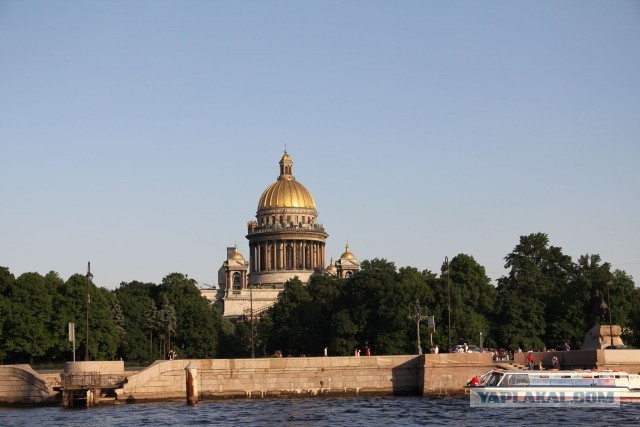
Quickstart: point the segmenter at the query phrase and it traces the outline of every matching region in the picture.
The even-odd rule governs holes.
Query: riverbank
[[[26,365],[5,365],[0,373],[0,384],[14,384],[0,389],[0,403],[8,404],[25,403],[48,403],[61,400],[64,391],[87,392],[85,399],[93,404],[136,402],[185,398],[185,369],[188,364],[197,372],[197,399],[333,396],[386,395],[455,395],[463,392],[462,387],[474,373],[492,368],[491,354],[441,354],[414,356],[323,357],[241,359],[214,359],[158,361],[139,372],[125,372],[123,362],[67,362],[63,373],[56,376],[53,372],[41,375]]]
[[[49,404],[61,401],[64,390],[71,390],[77,393],[87,392],[84,400],[93,404],[142,402],[186,398],[185,369],[189,364],[195,373],[196,399],[201,400],[242,398],[337,396],[388,395],[451,396],[464,394],[463,386],[476,374],[497,367],[506,366],[506,362],[493,362],[491,353],[474,353],[470,354],[440,354],[391,356],[230,359],[175,360],[158,361],[138,372],[125,371],[123,362],[67,362],[63,373],[57,375],[51,372],[41,375],[28,365],[0,365],[0,404]],[[556,352],[567,368],[581,368],[620,369],[635,373],[640,367],[640,350],[585,350],[568,352]],[[533,355],[545,364],[554,354],[547,352]],[[520,362],[517,354],[515,363]]]

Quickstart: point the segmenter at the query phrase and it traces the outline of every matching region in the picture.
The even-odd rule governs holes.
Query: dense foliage
[[[76,360],[84,360],[86,345],[87,288],[89,292],[89,355],[92,360],[106,360],[121,359],[134,363],[144,363],[164,358],[170,349],[174,349],[180,357],[209,358],[216,357],[220,316],[219,311],[202,296],[195,283],[182,274],[173,273],[165,277],[160,285],[137,282],[123,283],[114,291],[97,287],[84,276],[77,274],[64,281],[53,271],[42,277],[39,273],[25,273],[16,278],[5,267],[0,267],[0,362],[5,363],[58,363],[73,359],[73,344],[68,339],[68,323],[72,321],[75,325]]]
[[[397,270],[394,264],[383,259],[364,261],[360,272],[351,279],[345,281],[326,275],[313,276],[308,286],[304,286],[296,279],[289,281],[278,302],[260,322],[259,333],[262,353],[302,354],[321,355],[324,346],[334,355],[351,355],[357,349],[370,348],[373,354],[415,353],[417,345],[415,314],[416,301],[421,315],[434,315],[437,330],[431,338],[425,326],[420,330],[421,344],[426,350],[431,340],[442,349],[448,348],[449,332],[449,299],[450,306],[452,346],[464,342],[478,344],[482,333],[484,346],[511,349],[563,348],[566,341],[573,348],[580,348],[587,331],[597,324],[608,324],[609,318],[596,318],[596,291],[610,299],[612,323],[623,326],[623,338],[628,345],[640,346],[640,291],[625,271],[612,271],[610,264],[602,262],[598,255],[583,255],[575,263],[558,247],[550,246],[547,234],[537,233],[522,237],[512,252],[505,257],[506,276],[499,278],[497,286],[493,286],[484,269],[472,256],[460,254],[453,258],[440,275],[406,266]]]
[[[545,233],[525,235],[505,258],[506,275],[498,279],[497,286],[492,285],[483,267],[470,255],[458,254],[439,274],[408,267],[397,269],[393,262],[382,259],[364,260],[359,273],[347,281],[321,272],[314,274],[307,285],[295,278],[288,281],[276,304],[254,324],[253,344],[256,356],[287,355],[322,355],[325,347],[331,355],[352,355],[356,349],[374,354],[407,354],[417,352],[416,316],[434,315],[437,330],[431,337],[423,319],[420,334],[422,348],[427,349],[431,341],[446,350],[450,331],[452,344],[477,343],[482,333],[485,346],[524,349],[561,348],[565,342],[578,349],[586,332],[597,323],[608,324],[608,318],[596,317],[597,294],[610,298],[612,322],[623,326],[623,338],[627,344],[640,345],[640,291],[624,271],[614,270],[597,255],[583,255],[575,262],[558,247],[551,246]],[[79,273],[64,281],[54,271],[45,275],[29,272],[16,277],[6,267],[0,267],[0,363],[58,363],[72,359],[72,343],[68,341],[67,324],[74,321],[76,329],[76,359],[84,360],[85,349],[87,288],[90,296],[89,352],[91,359],[122,359],[130,363],[145,363],[164,357],[171,348],[182,358],[251,357],[251,321],[238,322],[222,318],[217,307],[202,297],[196,283],[181,273],[168,274],[160,283],[124,282],[115,290],[100,289]],[[451,317],[451,332],[448,327],[449,313]]]

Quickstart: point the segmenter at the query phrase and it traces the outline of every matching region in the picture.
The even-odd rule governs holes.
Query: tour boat
[[[499,404],[526,403],[575,404],[590,404],[597,405],[617,404],[625,400],[640,400],[640,375],[614,370],[508,370],[494,369],[480,376],[479,384],[473,385],[473,380],[465,387],[471,392],[471,402],[473,406]]]

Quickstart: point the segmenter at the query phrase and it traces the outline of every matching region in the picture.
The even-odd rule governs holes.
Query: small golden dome
[[[238,249],[237,244],[236,244],[234,252],[229,258],[231,260],[235,260],[244,261],[244,257],[238,252]]]
[[[287,162],[293,163],[292,162],[292,160],[285,148],[285,150],[284,153],[280,161],[281,164]]]
[[[257,210],[277,208],[297,208],[316,209],[315,202],[310,192],[301,183],[297,182],[292,174],[292,161],[285,149],[285,151],[280,161],[280,175],[277,180],[266,188],[260,198]]]
[[[340,259],[355,259],[355,257],[350,251],[349,245],[347,242],[345,252],[341,255]]]
[[[326,270],[331,271],[337,271],[337,268],[334,262],[332,257],[331,259],[330,264],[331,265],[327,266]]]

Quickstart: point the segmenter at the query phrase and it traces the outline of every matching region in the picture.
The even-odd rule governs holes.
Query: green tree
[[[344,295],[344,280],[329,274],[319,274],[317,273],[311,276],[308,287],[308,292],[312,302],[307,309],[307,319],[309,340],[311,345],[310,348],[306,349],[304,353],[315,355],[322,355],[324,347],[330,347],[332,354],[336,354],[336,349],[334,343],[336,337],[333,325],[333,315]]]
[[[108,295],[113,322],[117,332],[118,340],[117,352],[121,355],[125,355],[128,349],[129,345],[127,341],[126,336],[125,318],[121,307],[115,292],[109,292]]]
[[[640,295],[640,290],[636,288],[633,279],[626,272],[616,269],[613,273],[611,279],[605,283],[605,287],[610,286],[609,290],[610,296],[609,295],[612,322],[621,326],[623,331],[623,339],[625,339],[631,344],[636,344],[633,337],[638,333],[634,326],[634,318],[638,315],[633,309],[639,305]],[[606,295],[603,288],[603,293]]]
[[[548,328],[547,319],[559,309],[552,303],[561,295],[572,275],[574,267],[570,257],[563,254],[561,248],[550,246],[548,236],[542,232],[521,237],[519,243],[505,259],[505,268],[510,269],[508,276],[498,279],[497,335],[501,344],[512,349],[521,346],[525,348],[536,349],[544,347],[548,339],[547,332]]]
[[[171,336],[176,334],[177,320],[175,308],[173,306],[169,301],[165,293],[162,297],[161,309],[157,312],[158,324],[159,328],[158,330],[163,343],[163,355],[166,356],[171,347]]]
[[[370,261],[366,260],[361,263],[362,270],[346,283],[346,299],[350,312],[351,321],[359,328],[356,337],[359,348],[370,347],[375,354],[404,354],[412,352],[415,347],[415,331],[413,323],[410,318],[411,314],[411,308],[415,303],[415,295],[411,295],[400,283],[400,279],[393,262],[377,258]]]
[[[220,313],[201,294],[194,281],[190,281],[185,275],[178,273],[173,273],[164,277],[159,289],[160,299],[165,294],[170,304],[174,307],[177,320],[177,325],[174,346],[177,350],[179,357],[192,358],[212,358],[216,356],[217,352],[220,323]]]
[[[250,357],[251,353],[250,334],[250,322],[233,322],[226,318],[222,317],[221,320],[219,340],[218,356],[224,358],[245,358]],[[256,349],[256,354],[261,354],[265,352],[260,344],[257,338],[254,344]],[[256,338],[259,336],[256,333]]]
[[[285,283],[284,289],[278,297],[277,303],[267,311],[267,315],[270,319],[270,328],[266,342],[266,348],[268,353],[272,354],[279,350],[286,355],[296,355],[308,353],[314,344],[308,333],[309,323],[306,315],[311,301],[311,297],[306,286],[296,276]]]
[[[12,286],[15,281],[14,275],[5,267],[0,267],[0,364],[3,363],[3,359],[7,356],[6,343],[7,336],[4,332],[6,329],[5,324],[7,320],[11,315],[10,308],[10,302],[6,296],[7,290]]]
[[[48,331],[51,337],[52,345],[45,356],[45,361],[52,362],[58,362],[64,360],[64,355],[66,350],[71,348],[72,343],[68,339],[68,327],[66,324],[63,333],[57,335],[56,331],[59,307],[56,304],[58,300],[58,294],[60,289],[64,284],[64,280],[55,271],[51,271],[44,276],[44,278],[47,288],[50,289],[52,296],[52,304],[54,309],[51,318],[51,322],[48,326]]]
[[[157,310],[154,302],[152,298],[158,291],[158,286],[152,283],[145,283],[137,281],[130,282],[122,282],[114,292],[122,309],[124,316],[124,326],[126,333],[126,347],[120,350],[125,361],[130,362],[144,363],[153,360],[152,353],[153,339],[152,335],[156,330],[156,320]]]
[[[428,271],[420,272],[416,267],[403,267],[399,269],[399,282],[404,294],[403,303],[410,308],[410,316],[413,323],[411,328],[415,328],[415,326],[416,304],[417,302],[420,315],[435,315],[435,296],[433,287],[429,284],[434,275]],[[430,341],[427,327],[426,320],[420,320],[421,345],[423,351]],[[410,331],[409,335],[413,349],[417,348],[417,343],[415,337],[415,331]]]
[[[33,365],[34,358],[44,356],[54,344],[50,332],[53,310],[53,290],[48,287],[45,278],[37,273],[24,273],[8,286],[5,291],[10,304],[9,315],[5,320],[5,340],[4,344],[5,350],[15,361],[26,360]]]
[[[87,282],[87,278],[80,274],[74,274],[59,287],[55,299],[56,312],[54,318],[54,334],[59,343],[63,343],[67,338],[67,322],[75,322],[76,334],[76,342],[79,351],[75,351],[77,360],[83,360],[86,346],[86,324],[87,288],[89,288],[90,303],[89,308],[90,317],[89,324],[89,355],[91,360],[108,360],[114,358],[117,350],[118,340],[118,332],[114,324],[112,315],[107,295],[109,291],[105,289],[100,289],[91,282]],[[65,355],[66,360],[71,360],[71,343],[67,343]]]
[[[493,317],[495,313],[495,303],[497,296],[497,291],[486,274],[484,267],[478,264],[473,257],[465,254],[459,254],[450,261],[452,305],[452,335],[456,340],[452,344],[459,344],[465,342],[479,344],[479,338],[481,331],[485,337],[489,337],[487,343],[491,345],[492,339],[491,331]]]
[[[153,335],[158,329],[158,311],[155,303],[153,299],[148,298],[146,307],[144,313],[144,330],[149,338],[149,357],[154,358],[153,345]]]

